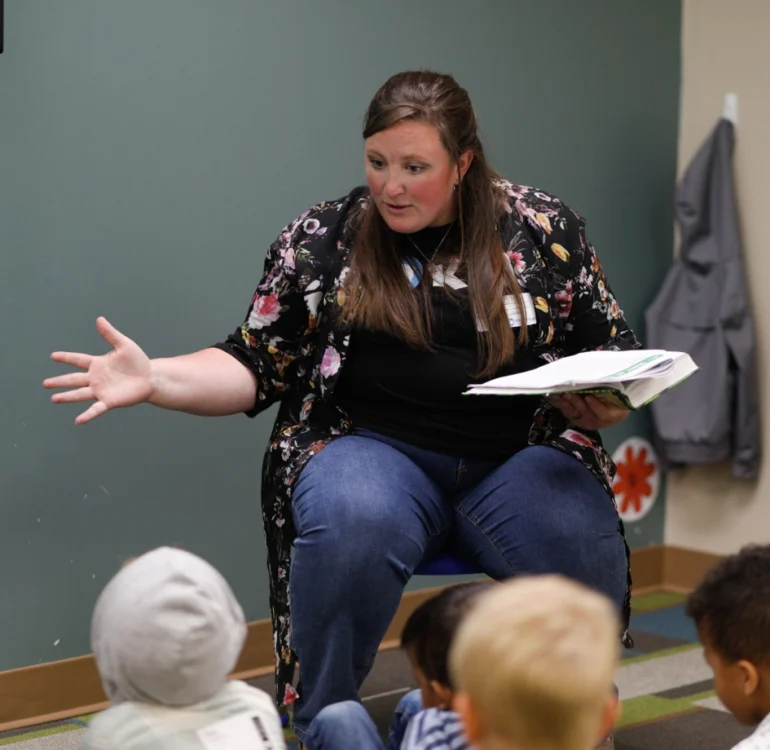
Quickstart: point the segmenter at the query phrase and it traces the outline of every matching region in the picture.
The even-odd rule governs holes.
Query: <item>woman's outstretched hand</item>
[[[150,359],[135,342],[121,333],[101,316],[96,323],[97,330],[107,343],[113,346],[112,350],[102,355],[68,352],[55,352],[50,355],[54,361],[77,368],[81,371],[47,378],[43,384],[47,389],[67,388],[51,396],[54,403],[94,402],[76,418],[76,424],[82,424],[90,421],[113,409],[131,406],[148,401],[152,393],[152,373]]]

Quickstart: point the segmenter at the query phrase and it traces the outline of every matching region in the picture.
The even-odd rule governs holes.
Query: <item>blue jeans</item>
[[[388,750],[398,750],[401,746],[406,730],[408,724],[413,716],[423,710],[422,695],[420,689],[416,689],[411,691],[401,698],[394,712],[389,729],[389,733]]]
[[[345,750],[350,747],[359,750],[386,750],[383,742],[371,718],[364,707],[359,703],[352,700],[328,706],[322,709],[311,722],[305,734],[304,742],[309,750]],[[415,689],[403,697],[399,702],[392,719],[387,750],[395,750],[399,750],[409,721],[415,714],[422,710],[422,701],[420,691]]]
[[[606,593],[622,610],[627,578],[627,557],[614,504],[599,482],[577,458],[547,446],[529,446],[504,462],[460,459],[429,451],[361,429],[356,434],[335,439],[310,460],[299,475],[293,494],[292,512],[296,534],[291,574],[292,644],[300,665],[299,699],[294,705],[294,730],[301,740],[313,716],[329,704],[358,699],[358,690],[369,671],[380,643],[398,607],[404,587],[421,560],[448,546],[498,581],[520,574],[561,573]]]
[[[303,741],[308,750],[381,750],[385,750],[385,746],[377,731],[376,727],[366,710],[360,703],[353,701],[347,701],[327,706],[320,711],[311,722],[305,734]]]

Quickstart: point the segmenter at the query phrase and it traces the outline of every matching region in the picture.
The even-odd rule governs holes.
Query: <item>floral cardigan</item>
[[[264,460],[262,484],[262,511],[267,543],[274,646],[276,661],[276,697],[279,705],[287,706],[298,697],[292,685],[296,660],[290,646],[289,570],[294,534],[291,509],[292,487],[307,461],[333,439],[351,432],[351,423],[332,397],[350,343],[350,332],[341,323],[339,312],[345,301],[343,283],[348,270],[352,244],[351,210],[369,199],[365,188],[357,188],[342,199],[317,204],[288,225],[269,249],[262,278],[242,326],[218,347],[232,354],[255,373],[258,385],[252,417],[279,401],[280,408]],[[627,324],[611,290],[595,252],[585,237],[584,221],[557,198],[542,191],[499,180],[505,198],[498,233],[523,288],[532,295],[537,321],[529,328],[531,348],[546,362],[583,350],[636,348],[640,346]],[[615,466],[602,446],[600,434],[571,427],[561,413],[544,400],[534,418],[529,437],[529,444],[545,444],[573,454],[598,478],[614,503],[612,488]],[[630,609],[630,572],[625,602],[623,643],[630,645],[627,628]]]

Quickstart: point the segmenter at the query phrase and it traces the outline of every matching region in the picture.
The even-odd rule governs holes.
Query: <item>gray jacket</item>
[[[243,612],[227,582],[216,569],[200,557],[180,549],[161,547],[142,555],[122,568],[102,591],[93,614],[91,634],[92,647],[103,687],[113,706],[94,717],[84,735],[80,750],[211,750],[215,748],[268,748],[286,750],[280,718],[271,695],[238,680],[227,679],[241,652],[248,631]]]
[[[663,466],[710,463],[733,457],[733,475],[749,479],[757,474],[760,451],[760,428],[756,373],[756,344],[749,297],[742,265],[740,239],[731,168],[735,136],[733,123],[722,118],[691,161],[677,189],[675,212],[681,232],[681,250],[655,299],[645,313],[647,347],[689,352],[700,369],[692,378],[655,401],[651,406],[656,444]]]

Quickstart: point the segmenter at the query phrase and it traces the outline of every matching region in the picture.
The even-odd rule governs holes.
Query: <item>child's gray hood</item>
[[[179,549],[162,547],[139,557],[120,570],[102,592],[96,604],[91,626],[91,644],[105,691],[112,702],[139,701],[173,706],[188,705],[208,699],[223,687],[239,656],[246,636],[244,613],[224,578],[210,565],[199,557]]]

